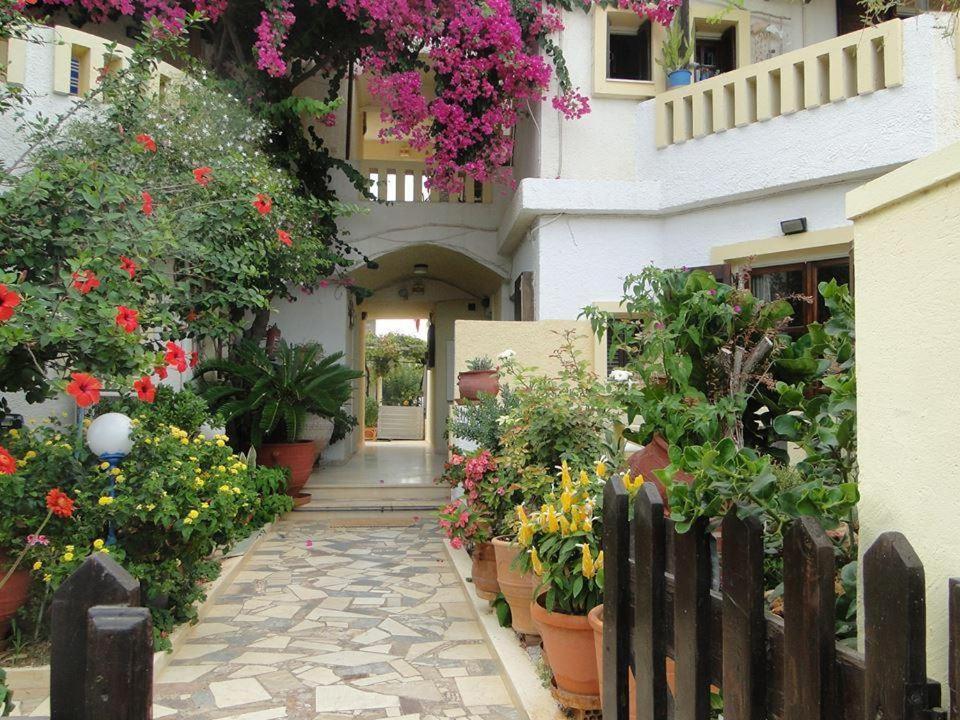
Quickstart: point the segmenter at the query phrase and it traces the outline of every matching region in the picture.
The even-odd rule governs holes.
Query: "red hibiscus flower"
[[[102,385],[98,379],[86,373],[71,373],[72,381],[67,385],[66,389],[67,393],[73,396],[78,406],[83,407],[88,407],[99,402]]]
[[[72,517],[74,508],[74,501],[57,487],[49,491],[46,497],[46,506],[50,512],[62,518],[68,518]]]
[[[93,271],[87,270],[83,270],[72,274],[73,285],[82,295],[86,295],[92,290],[100,286],[100,282]]]
[[[156,395],[156,389],[150,377],[148,376],[144,376],[134,382],[133,386],[140,400],[144,402],[150,403],[154,402]]]
[[[189,367],[192,368],[196,367],[199,362],[199,355],[198,351],[192,351],[190,355]]]
[[[277,234],[278,240],[283,244],[288,247],[292,245],[292,241],[291,237],[288,233],[283,230],[278,229]]]
[[[126,271],[132,280],[135,276],[139,266],[131,259],[122,255],[120,257],[120,266],[122,270]]]
[[[142,133],[137,135],[135,138],[136,142],[145,150],[152,153],[157,153],[157,145],[151,135]]]
[[[138,318],[138,311],[121,305],[117,307],[116,324],[124,329],[128,334],[134,331],[139,327]]]
[[[16,471],[16,462],[14,458],[4,447],[0,446],[0,475],[13,475]]]
[[[200,167],[193,170],[193,175],[196,182],[201,186],[206,187],[212,179],[212,168],[206,166]]]
[[[178,371],[183,372],[187,369],[187,363],[186,356],[183,349],[178,345],[171,341],[166,342],[167,351],[164,358],[167,365],[175,367]]]
[[[256,197],[252,204],[261,215],[269,214],[272,208],[272,199],[267,195],[260,193]]]
[[[141,193],[142,201],[142,212],[148,217],[152,215],[153,211],[153,199],[149,192],[145,191]]]
[[[8,320],[13,316],[15,308],[20,304],[21,298],[19,294],[14,291],[8,289],[6,285],[0,283],[0,322]]]
[[[166,366],[161,365],[155,368],[155,373],[161,381],[168,377],[168,372]]]

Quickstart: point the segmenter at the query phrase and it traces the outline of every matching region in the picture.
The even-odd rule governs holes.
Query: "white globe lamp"
[[[122,413],[110,412],[99,416],[91,422],[86,434],[88,447],[96,456],[114,465],[131,452],[133,442],[131,436],[132,424],[130,418]]]

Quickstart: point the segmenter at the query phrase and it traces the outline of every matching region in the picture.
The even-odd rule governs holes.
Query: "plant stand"
[[[552,696],[573,720],[602,720],[601,698],[596,695],[583,695],[561,690],[552,682],[550,689]]]
[[[293,496],[294,508],[298,508],[307,504],[311,501],[312,495],[309,493],[300,492]]]

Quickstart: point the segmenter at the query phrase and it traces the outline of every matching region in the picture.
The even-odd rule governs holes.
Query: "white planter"
[[[311,440],[316,443],[317,451],[321,452],[328,446],[334,430],[334,422],[328,418],[308,413],[303,430],[300,435],[302,440]]]

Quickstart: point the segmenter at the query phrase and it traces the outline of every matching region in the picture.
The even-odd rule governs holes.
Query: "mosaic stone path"
[[[156,681],[155,718],[245,720],[355,718],[413,720],[520,720],[495,662],[431,522],[421,521],[405,527],[346,527],[296,514],[278,524],[247,560],[240,573]]]

